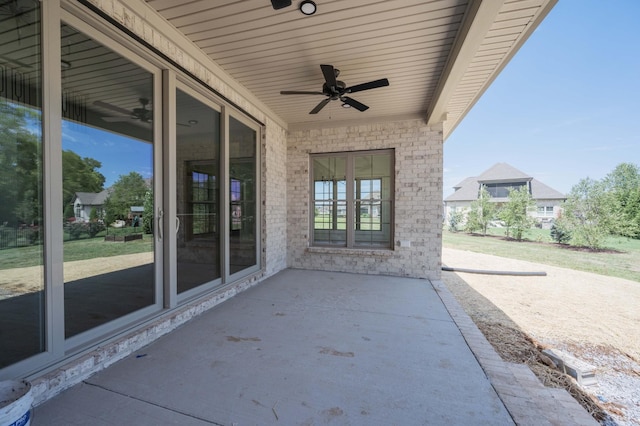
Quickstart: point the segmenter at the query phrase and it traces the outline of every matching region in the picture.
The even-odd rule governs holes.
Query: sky
[[[153,153],[151,144],[141,141],[87,126],[64,120],[62,125],[63,143],[63,149],[73,151],[81,157],[87,157],[95,159],[101,162],[103,166],[97,170],[105,176],[105,189],[113,185],[122,176],[127,175],[133,171],[137,172],[145,179],[153,177]]]
[[[444,147],[443,192],[445,197],[453,193],[452,187],[467,177],[477,176],[498,162],[505,162],[566,195],[582,178],[602,179],[620,163],[629,162],[640,165],[640,0],[560,0],[445,142]]]

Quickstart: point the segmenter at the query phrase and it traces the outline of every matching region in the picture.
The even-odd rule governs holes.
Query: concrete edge
[[[528,375],[536,377],[526,364],[515,364],[504,361],[498,354],[446,286],[442,280],[431,280],[432,285],[456,324],[498,396],[516,424],[521,425],[535,424],[536,426],[557,424],[566,425],[599,425],[569,393],[563,389],[546,388],[536,379],[535,386],[547,390],[542,397],[550,400],[542,403],[535,401],[530,391],[525,388],[512,372],[514,366],[528,370]],[[558,404],[560,400],[566,402],[568,397],[573,404],[560,404],[567,419],[561,420],[556,417],[549,419],[548,414],[539,407],[550,404]],[[563,398],[553,397],[553,392],[562,393]]]

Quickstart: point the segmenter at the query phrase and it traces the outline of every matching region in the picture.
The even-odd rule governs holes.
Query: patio
[[[464,425],[555,424],[596,424],[566,392],[544,389],[526,367],[503,363],[441,282],[404,278],[288,269],[227,301],[152,344],[35,408],[32,425],[178,424],[182,425],[311,424],[431,424]]]

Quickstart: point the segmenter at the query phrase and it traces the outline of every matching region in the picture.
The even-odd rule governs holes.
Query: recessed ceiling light
[[[316,12],[317,8],[316,5],[313,1],[309,0],[305,0],[301,2],[299,6],[299,10],[305,15],[310,16],[308,15],[312,15]]]

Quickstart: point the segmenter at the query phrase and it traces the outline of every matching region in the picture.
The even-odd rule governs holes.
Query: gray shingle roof
[[[535,199],[559,199],[563,200],[566,199],[566,195],[561,193],[539,181],[534,178],[531,182],[532,197]]]
[[[99,205],[97,206],[103,205],[105,201],[109,194],[109,190],[104,190],[99,193],[77,192],[76,194],[76,198],[79,199],[81,204],[86,206],[91,205]]]
[[[453,188],[457,190],[445,199],[444,202],[461,201],[472,201],[477,200],[481,183],[512,182],[531,182],[532,198],[536,200],[545,199],[555,199],[562,200],[567,199],[565,195],[506,163],[497,163],[477,177],[468,177]]]
[[[464,180],[459,184],[453,187],[457,190],[443,201],[463,201],[474,200],[478,198],[479,188],[479,184],[476,177],[469,177]]]
[[[506,163],[498,163],[493,166],[478,176],[477,181],[482,183],[509,182],[524,182],[529,181],[533,178],[519,170]]]

